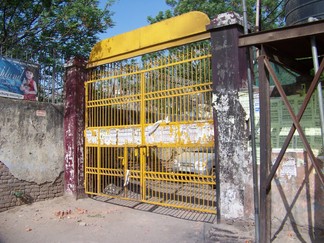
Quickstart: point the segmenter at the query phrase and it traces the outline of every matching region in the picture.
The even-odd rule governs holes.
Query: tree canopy
[[[46,53],[54,49],[60,56],[83,55],[87,56],[92,47],[98,39],[96,34],[103,32],[113,25],[111,17],[112,13],[109,10],[109,6],[113,3],[109,0],[103,9],[99,8],[99,1],[93,0],[18,0],[3,0],[0,4],[0,39],[1,55],[5,52],[21,52],[40,53],[40,51]]]
[[[165,0],[166,4],[172,9],[164,11],[160,11],[155,17],[149,16],[147,21],[152,24],[153,23],[175,16],[191,11],[200,11],[205,13],[211,18],[218,14],[230,11],[234,11],[238,13],[243,14],[242,0]],[[262,12],[261,16],[263,29],[269,29],[281,26],[283,25],[284,16],[283,9],[283,0],[262,0]],[[255,24],[256,4],[256,0],[246,0],[247,11],[248,19],[252,26]]]
[[[62,95],[64,64],[67,59],[74,56],[80,56],[87,57],[93,46],[98,40],[98,34],[105,32],[108,28],[113,26],[112,13],[109,9],[115,0],[108,0],[105,6],[99,6],[99,0],[2,0],[0,3],[0,55],[5,56],[9,56],[24,61],[41,64],[41,76],[42,82],[56,83],[47,87],[39,87],[39,93],[47,97],[52,96],[56,92]],[[59,91],[53,89],[56,86]]]

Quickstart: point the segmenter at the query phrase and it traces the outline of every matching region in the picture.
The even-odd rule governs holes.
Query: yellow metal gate
[[[103,64],[89,69],[89,81],[85,83],[86,97],[85,163],[85,187],[88,194],[134,200],[158,205],[175,207],[212,213],[216,213],[215,166],[214,139],[213,119],[211,103],[212,90],[210,56],[210,46],[208,40],[194,43],[145,55],[135,58]]]

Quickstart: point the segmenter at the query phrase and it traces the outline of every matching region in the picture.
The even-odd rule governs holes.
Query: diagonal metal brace
[[[297,130],[302,141],[314,167],[318,175],[323,186],[324,184],[324,178],[318,163],[317,159],[314,155],[304,133],[299,123],[313,93],[319,81],[320,76],[323,71],[324,67],[324,59],[323,59],[319,68],[313,80],[297,116],[294,113],[285,93],[272,67],[271,67],[269,59],[266,57],[264,60],[265,65],[274,81],[276,86],[293,121],[293,123],[289,133],[275,162],[267,179],[266,184],[266,191],[270,190],[271,182],[277,170],[285,152],[289,144],[296,129]]]

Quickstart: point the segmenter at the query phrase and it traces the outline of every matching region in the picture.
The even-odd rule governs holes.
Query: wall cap
[[[216,15],[211,21],[209,25],[207,25],[207,29],[209,30],[213,29],[220,28],[233,25],[239,25],[244,26],[243,18],[244,17],[239,14],[231,11],[232,12],[227,12]]]

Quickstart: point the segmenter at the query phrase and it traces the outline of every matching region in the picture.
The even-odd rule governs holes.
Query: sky
[[[99,35],[100,40],[104,39],[126,32],[148,25],[147,17],[150,16],[155,17],[160,11],[164,11],[170,8],[166,5],[165,0],[116,0],[112,7],[110,8],[113,13],[112,19],[116,26],[108,29],[106,33]],[[106,0],[100,0],[100,5],[104,7]]]

